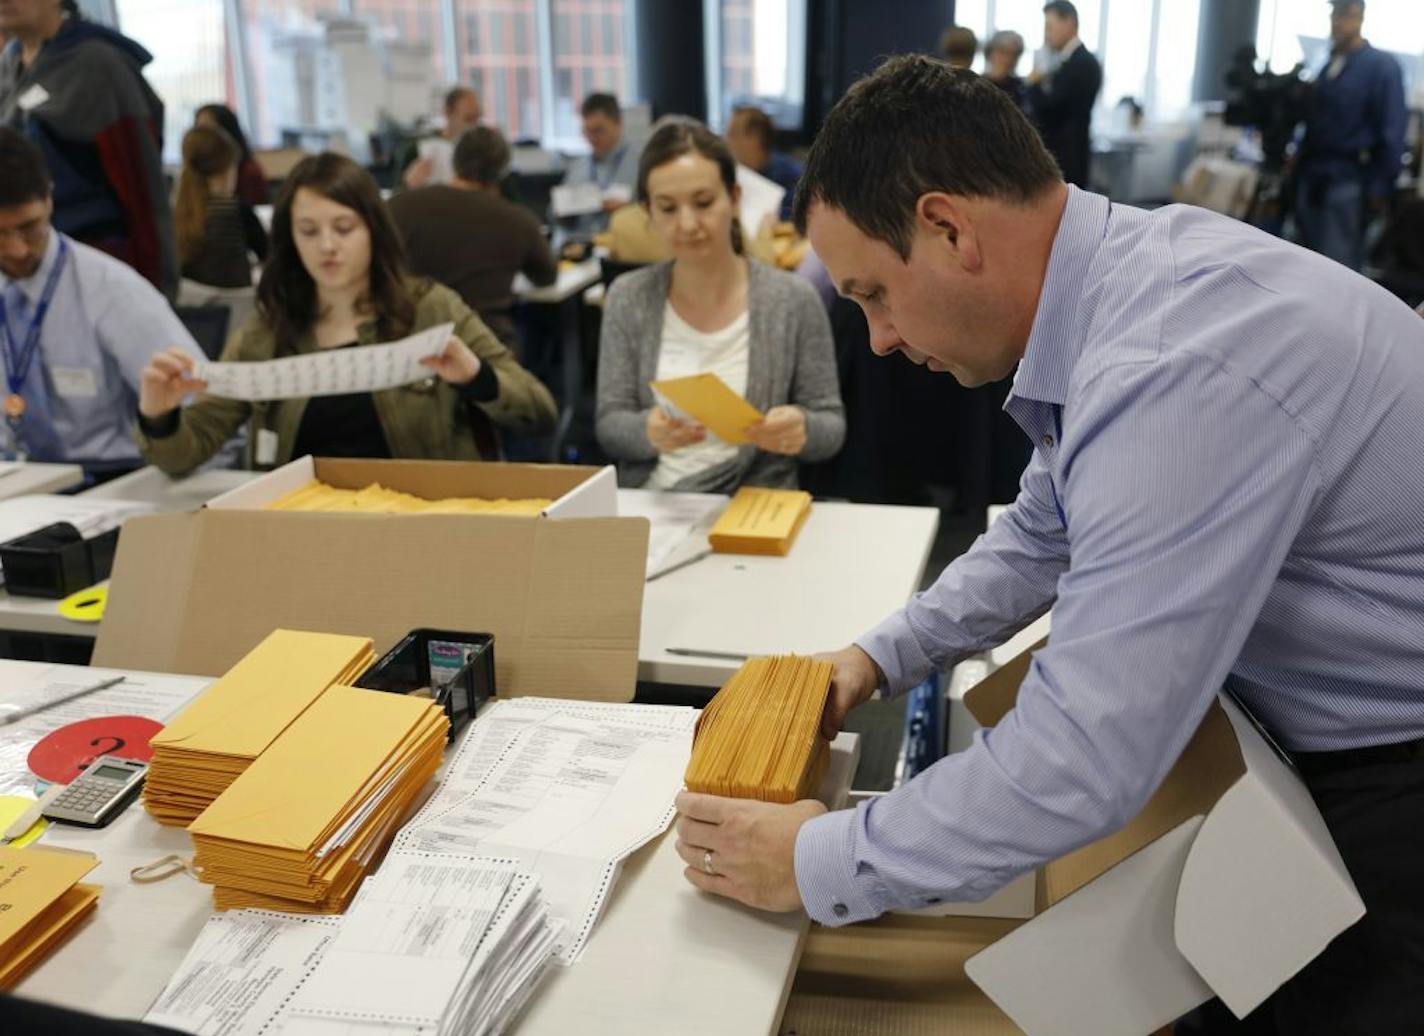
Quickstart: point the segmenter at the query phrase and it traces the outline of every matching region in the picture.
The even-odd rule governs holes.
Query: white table
[[[88,490],[81,495],[99,498],[139,501],[152,504],[166,512],[196,510],[215,497],[241,486],[259,476],[260,472],[232,470],[204,470],[182,479],[172,479],[156,467],[147,466],[129,474]]]
[[[83,469],[80,465],[25,462],[13,467],[7,466],[0,468],[0,500],[26,495],[59,493],[79,485],[83,480]]]
[[[191,510],[200,507],[209,500],[256,477],[256,473],[243,471],[203,471],[183,480],[173,480],[151,465],[86,491],[83,495],[109,499],[135,500],[153,504],[163,511]],[[98,623],[72,621],[58,613],[58,601],[31,597],[13,597],[0,587],[0,630],[21,633],[93,638],[97,635]],[[7,480],[18,476],[0,477],[0,496]]]
[[[596,258],[591,258],[582,262],[568,265],[560,263],[556,281],[551,286],[535,287],[523,273],[516,274],[512,285],[512,290],[520,302],[558,305],[578,295],[601,280],[601,262]]]
[[[569,969],[556,968],[540,987],[515,1031],[525,1034],[676,1032],[682,1034],[772,1033],[780,1019],[810,923],[804,914],[768,915],[699,893],[682,878],[683,863],[674,850],[675,835],[670,831],[629,858],[605,912],[580,961]],[[128,870],[175,852],[187,854],[192,849],[185,831],[162,827],[135,804],[107,828],[96,831],[53,825],[38,844],[93,851],[103,862],[85,880],[104,885],[96,916],[19,984],[16,994],[120,1018],[141,1018],[176,969],[211,911],[211,888],[182,875],[148,886],[129,882]],[[836,741],[821,795],[829,806],[841,807],[859,756],[859,737],[843,733]],[[209,681],[193,677],[195,692]]]
[[[744,656],[781,653],[813,653],[843,647],[901,607],[918,588],[938,529],[939,512],[934,508],[817,502],[786,558],[715,554],[645,584],[638,675],[642,681],[718,688],[741,663],[741,659],[672,654],[668,647]],[[620,500],[630,499],[638,490],[620,490]]]

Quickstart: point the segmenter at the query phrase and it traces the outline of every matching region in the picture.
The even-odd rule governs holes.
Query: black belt
[[[1404,742],[1333,751],[1309,752],[1295,752],[1291,754],[1298,770],[1306,777],[1314,777],[1338,771],[1376,765],[1409,763],[1424,761],[1424,737]]]

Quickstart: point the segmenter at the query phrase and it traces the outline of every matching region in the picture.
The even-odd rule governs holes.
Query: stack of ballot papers
[[[591,936],[627,856],[665,831],[675,813],[675,801],[690,752],[696,710],[663,706],[584,702],[532,697],[497,702],[482,709],[448,765],[438,791],[397,837],[389,859],[414,853],[473,855],[512,859],[537,876],[551,916],[563,924],[554,947],[558,964],[573,964]]]
[[[219,910],[255,907],[307,913],[336,913],[346,909],[361,880],[378,859],[441,765],[449,724],[444,709],[429,700],[336,685],[324,691],[189,825],[203,882],[214,885],[214,903]]]
[[[339,489],[314,480],[305,486],[291,492],[267,505],[268,510],[377,513],[464,514],[495,514],[537,516],[550,506],[553,500],[540,498],[514,499],[445,498],[429,500],[374,484],[358,490]]]
[[[703,710],[685,777],[688,790],[716,795],[788,803],[813,796],[828,762],[828,743],[820,735],[820,724],[830,687],[833,668],[831,663],[794,655],[753,659],[744,664]]]
[[[366,882],[344,918],[307,917],[256,910],[233,911],[211,917],[144,1021],[203,1036],[325,1036],[422,1036],[497,1033],[507,1028],[546,974],[559,924],[549,919],[534,876],[510,861],[454,855],[394,857]]]
[[[353,683],[375,660],[373,642],[367,638],[278,629],[272,633],[177,716],[150,742],[154,750],[143,794],[145,808],[162,823],[185,827],[217,799],[286,728],[332,685]]]
[[[33,847],[21,849],[0,845],[0,989],[9,988],[61,943],[96,906],[101,888],[81,883],[80,879],[98,865],[98,859],[89,853]]]
[[[742,487],[709,532],[708,539],[713,550],[722,553],[783,556],[788,553],[810,513],[812,501],[811,494],[803,491]]]

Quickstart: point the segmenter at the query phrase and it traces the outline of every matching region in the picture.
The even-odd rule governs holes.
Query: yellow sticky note
[[[748,443],[746,430],[764,418],[764,414],[738,395],[715,373],[704,373],[697,375],[653,382],[650,386],[679,409],[702,424],[725,442],[735,445]]]
[[[0,832],[4,831],[34,804],[34,799],[11,795],[0,795]],[[49,823],[42,817],[35,821],[26,832],[7,844],[13,848],[22,848],[36,840],[44,831]]]

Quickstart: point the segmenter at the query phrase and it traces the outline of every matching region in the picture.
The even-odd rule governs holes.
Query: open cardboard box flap
[[[1233,700],[1223,694],[1214,703],[1173,769],[1142,811],[1123,829],[1046,865],[1040,875],[1038,915],[967,961],[966,972],[1026,1033],[1140,1036],[1159,1029],[1215,995],[1240,1017],[1251,1011],[1365,913],[1363,905],[1323,821],[1303,783]],[[991,674],[965,696],[965,704],[980,723],[990,727],[1010,711],[1038,644]]]
[[[219,509],[153,516],[126,522],[113,570],[110,596],[94,655],[95,665],[217,676],[224,672],[275,627],[371,636],[381,654],[412,628],[429,627],[494,633],[497,688],[501,698],[532,694],[610,701],[629,701],[634,691],[649,523],[637,518],[551,520],[545,517],[333,514]],[[427,495],[454,495],[443,482]]]
[[[553,502],[543,511],[546,517],[608,517],[617,516],[616,473],[612,466],[543,465],[478,462],[320,458],[304,456],[211,500],[206,508],[217,510],[261,510],[269,504],[315,480],[340,489],[358,490],[375,483],[425,499],[457,497],[488,499],[548,499]]]

